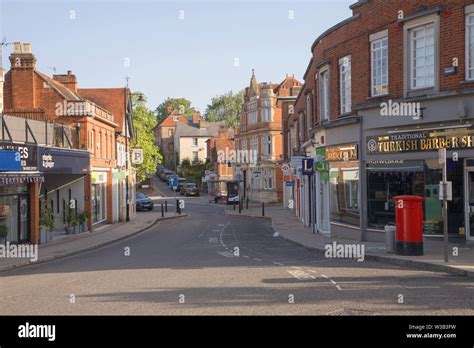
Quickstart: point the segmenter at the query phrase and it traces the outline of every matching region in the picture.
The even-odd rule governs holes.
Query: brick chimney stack
[[[199,128],[204,128],[206,127],[205,120],[204,116],[199,115]]]
[[[25,109],[37,107],[34,87],[34,79],[36,59],[31,50],[31,45],[28,43],[15,42],[13,52],[9,58],[11,65],[11,70],[9,78],[11,97],[11,105],[7,108],[25,108]]]
[[[192,117],[192,123],[194,124],[198,124],[200,121],[200,116],[198,112],[193,112]]]
[[[73,75],[71,70],[67,70],[67,74],[61,74],[53,75],[53,80],[57,81],[65,86],[72,91],[77,93],[77,79],[75,75],[74,74]]]

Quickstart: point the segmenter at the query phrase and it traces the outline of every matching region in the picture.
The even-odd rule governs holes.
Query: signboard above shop
[[[421,131],[400,133],[378,136],[370,136],[366,138],[367,146],[368,155],[400,153],[406,152],[431,151],[436,151],[443,148],[450,149],[470,149],[474,148],[474,130],[447,129],[440,131]]]
[[[38,159],[37,155],[38,149],[36,145],[32,144],[19,144],[8,142],[4,142],[0,141],[0,150],[5,151],[9,151],[17,153],[19,155],[20,163],[20,168],[14,170],[25,171],[38,171]],[[8,164],[2,163],[2,167],[5,165],[9,166]],[[13,165],[17,168],[17,164],[11,164]],[[10,170],[8,169],[2,169],[5,170]],[[18,159],[16,157],[15,161]]]
[[[349,145],[330,146],[326,148],[326,161],[350,161],[358,159],[358,148],[357,144],[347,144]]]
[[[44,173],[65,174],[84,174],[88,172],[90,163],[90,157],[89,152],[85,151],[45,147],[39,147],[38,154],[39,152],[39,171]]]

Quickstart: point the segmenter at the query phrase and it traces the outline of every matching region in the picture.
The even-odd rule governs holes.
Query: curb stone
[[[50,256],[44,258],[35,262],[27,261],[21,263],[8,266],[0,267],[0,273],[9,271],[21,268],[28,266],[32,266],[75,255],[96,249],[98,249],[124,240],[137,235],[157,225],[161,221],[173,219],[180,218],[188,216],[188,214],[182,214],[180,215],[161,218],[162,217],[158,218],[153,222],[147,226],[136,231],[130,234],[122,236],[118,238],[106,241],[90,246],[80,249]]]

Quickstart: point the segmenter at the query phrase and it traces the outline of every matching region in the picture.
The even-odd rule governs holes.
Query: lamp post
[[[128,138],[129,140],[128,123],[128,115],[130,115],[133,123],[133,104],[132,97],[135,93],[130,93],[129,86],[129,79],[128,75],[125,79],[126,79],[127,83],[126,85],[124,106],[125,108],[125,123],[124,127],[125,135],[125,145],[126,159],[125,163],[126,173],[126,183],[125,181],[126,189],[126,222],[130,221],[130,203],[129,180],[129,160],[130,156],[129,149],[129,143]],[[135,95],[138,95],[138,101],[143,101],[144,99],[143,94],[137,92]],[[130,102],[130,108],[128,108],[129,104]]]

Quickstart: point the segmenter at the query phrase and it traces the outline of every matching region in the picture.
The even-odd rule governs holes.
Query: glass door
[[[466,238],[474,241],[474,170],[467,172],[467,182],[466,211],[467,233]]]

